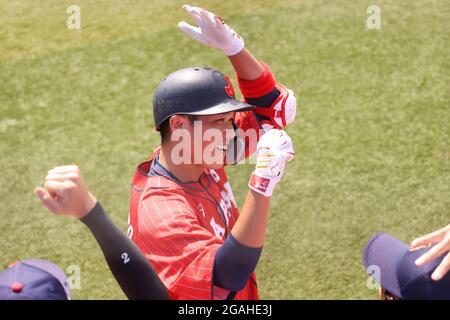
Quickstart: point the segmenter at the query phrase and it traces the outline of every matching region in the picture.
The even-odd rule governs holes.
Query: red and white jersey
[[[147,161],[138,166],[132,185],[128,236],[132,239],[145,255],[168,290],[171,299],[226,299],[230,291],[213,286],[213,271],[216,252],[230,233],[239,215],[238,208],[224,169],[204,169],[198,182],[186,183],[179,183],[163,172],[156,175],[150,175],[150,169],[159,153],[159,147]],[[239,128],[260,128],[253,111],[238,112],[234,118]],[[259,299],[255,275],[252,274],[244,289],[237,293],[234,299]],[[247,156],[255,150],[246,150]]]
[[[167,288],[171,299],[227,299],[229,291],[213,286],[213,270],[216,253],[230,233],[239,215],[236,202],[225,172],[223,168],[216,170],[205,169],[199,181],[191,183],[180,183],[168,173],[150,174],[150,170],[159,153],[158,148],[146,162],[140,164],[133,179],[131,197],[128,235],[145,255]],[[239,87],[244,97],[251,98],[261,97],[274,90],[276,82],[267,65],[263,64],[264,72],[258,79],[250,80],[238,79]],[[245,139],[245,158],[256,151],[256,143],[248,143],[255,138],[258,142],[260,131],[260,124],[254,111],[236,112],[234,119],[238,127],[248,134]],[[255,276],[253,273],[245,287],[235,295],[234,299],[259,299]],[[268,110],[263,110],[265,115]]]

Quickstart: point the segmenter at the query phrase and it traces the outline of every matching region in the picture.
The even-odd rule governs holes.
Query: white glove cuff
[[[228,56],[232,56],[237,54],[242,51],[245,45],[244,40],[241,38],[235,38],[235,40],[231,46],[226,48],[223,48],[224,53]]]
[[[278,177],[274,177],[270,178],[264,177],[259,176],[253,172],[250,178],[248,185],[250,189],[266,197],[271,197],[275,186],[280,180],[280,178]]]

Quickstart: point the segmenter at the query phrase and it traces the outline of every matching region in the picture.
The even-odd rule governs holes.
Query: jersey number
[[[127,253],[122,253],[121,257],[123,260],[124,264],[127,264],[130,260]]]

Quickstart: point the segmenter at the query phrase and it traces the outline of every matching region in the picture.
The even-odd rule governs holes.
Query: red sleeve
[[[240,131],[241,138],[244,138],[245,144],[245,158],[246,158],[253,154],[256,150],[256,146],[260,136],[262,135],[261,125],[257,118],[255,111],[247,111],[245,112],[237,112],[235,116],[235,121]],[[268,66],[263,63],[261,63],[264,69],[264,71],[262,75],[256,79],[252,80],[246,80],[241,78],[236,74],[240,90],[245,98],[259,98],[269,93],[275,89],[276,82],[274,77]]]
[[[245,98],[258,98],[263,96],[274,90],[276,81],[272,73],[269,68],[265,63],[260,63],[263,67],[264,71],[262,75],[256,79],[252,80],[246,80],[241,78],[236,74],[237,79],[239,87],[241,92]]]
[[[141,201],[138,220],[139,230],[138,245],[155,269],[167,288],[171,299],[199,299],[206,300],[212,298],[212,282],[214,262],[217,249],[222,245],[223,241],[219,239],[211,232],[203,227],[184,196],[170,191],[158,190],[153,192]]]

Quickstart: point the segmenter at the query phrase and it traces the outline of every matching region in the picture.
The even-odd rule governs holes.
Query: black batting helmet
[[[192,115],[210,115],[254,109],[254,107],[236,100],[232,85],[228,77],[220,72],[211,68],[203,67],[190,67],[173,72],[162,80],[156,90],[153,100],[153,114],[155,126],[158,132],[162,123],[173,115],[181,114]]]

